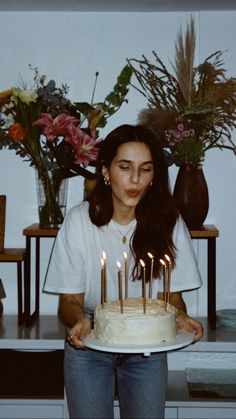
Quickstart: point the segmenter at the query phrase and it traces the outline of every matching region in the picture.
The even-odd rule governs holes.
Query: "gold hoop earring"
[[[104,182],[106,186],[110,186],[110,180],[105,177],[104,178]]]

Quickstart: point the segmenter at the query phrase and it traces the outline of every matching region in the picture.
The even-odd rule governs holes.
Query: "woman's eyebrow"
[[[124,159],[120,159],[116,161],[118,162],[116,163],[120,163],[122,162],[131,164],[134,162],[131,160]],[[141,163],[142,165],[149,164],[153,164],[153,161],[151,160],[149,161],[145,161]]]

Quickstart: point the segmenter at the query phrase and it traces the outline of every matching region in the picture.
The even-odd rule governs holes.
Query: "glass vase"
[[[63,179],[58,175],[50,171],[46,170],[36,170],[36,179],[37,195],[38,205],[39,223],[41,228],[59,228],[63,221],[65,216],[66,210],[67,199],[68,183],[68,179]]]

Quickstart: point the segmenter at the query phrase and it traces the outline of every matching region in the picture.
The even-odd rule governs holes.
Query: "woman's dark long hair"
[[[149,148],[152,156],[154,167],[154,175],[151,186],[136,207],[135,214],[137,222],[137,226],[133,236],[131,249],[134,255],[136,261],[133,276],[134,279],[140,276],[140,259],[143,259],[146,265],[147,275],[147,279],[149,278],[150,266],[150,259],[147,253],[150,252],[154,257],[154,267],[153,272],[155,277],[160,275],[161,265],[160,260],[166,253],[171,259],[173,267],[175,263],[175,248],[172,239],[173,230],[178,216],[178,212],[174,204],[169,185],[168,169],[165,157],[158,141],[148,129],[142,126],[125,125],[120,126],[109,133],[105,139],[101,144],[97,169],[97,181],[96,186],[89,200],[89,213],[91,220],[95,225],[100,226],[108,224],[113,215],[113,209],[112,192],[110,187],[105,185],[102,173],[102,167],[104,166],[109,169],[112,161],[117,153],[118,148],[123,144],[129,142],[141,142],[146,144]]]

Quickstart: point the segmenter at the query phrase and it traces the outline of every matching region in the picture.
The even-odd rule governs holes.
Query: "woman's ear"
[[[102,168],[102,173],[105,185],[107,186],[111,186],[110,185],[109,170],[104,166]]]
[[[109,179],[109,173],[108,169],[104,166],[102,166],[102,173],[103,177],[107,179],[108,181]]]

